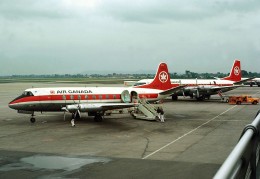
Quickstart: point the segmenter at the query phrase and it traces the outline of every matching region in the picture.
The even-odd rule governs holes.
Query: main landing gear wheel
[[[178,96],[174,95],[172,95],[172,100],[174,101],[178,100]]]
[[[94,118],[94,121],[97,122],[101,122],[103,119],[104,118],[100,115],[96,115]]]
[[[35,123],[36,120],[33,116],[31,119],[30,117],[30,122],[33,123]]]

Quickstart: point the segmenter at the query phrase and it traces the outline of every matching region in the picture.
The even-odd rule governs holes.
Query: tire
[[[35,123],[36,119],[35,118],[31,118],[30,121],[31,123]]]
[[[236,105],[237,103],[237,105],[241,105],[241,101],[237,101]]]
[[[253,101],[253,103],[251,104],[256,105],[257,103],[257,101]]]
[[[226,103],[229,103],[229,99],[226,99]]]
[[[172,95],[172,100],[174,101],[178,100],[178,96],[174,95]]]
[[[98,117],[98,122],[102,122],[103,121],[103,117],[101,116]]]

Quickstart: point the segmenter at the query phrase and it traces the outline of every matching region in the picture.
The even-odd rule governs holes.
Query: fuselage
[[[170,80],[172,85],[173,86],[175,87],[179,85],[184,85],[188,87],[205,86],[233,86],[234,82],[234,81],[227,80],[211,79],[172,79]],[[142,85],[151,83],[154,80],[150,79],[144,79],[139,81],[133,86],[135,86]]]
[[[154,101],[159,100],[165,96],[159,94],[163,90],[141,88],[105,87],[60,87],[58,88],[33,88],[25,90],[22,95],[19,96],[9,103],[9,107],[17,110],[32,111],[61,111],[64,106],[72,104],[89,103],[119,103],[123,102],[125,103],[134,102],[138,95],[138,98],[145,98],[149,101]]]
[[[179,91],[172,95],[175,96],[187,96],[199,98],[209,97],[211,95],[217,94],[217,90],[211,90],[217,88],[221,88],[222,92],[225,92],[231,90],[231,88],[225,88],[234,86],[234,81],[229,80],[217,79],[171,79],[171,85],[174,87],[182,85],[186,86],[184,89]],[[148,84],[152,82],[152,79],[144,79],[139,81],[134,85],[136,86],[141,85]]]

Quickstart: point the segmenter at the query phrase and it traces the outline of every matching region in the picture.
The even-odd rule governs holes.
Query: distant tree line
[[[119,78],[138,79],[143,79],[150,78],[150,79],[154,78],[155,74],[127,74],[117,73],[114,73],[110,74],[104,74],[106,75],[98,74],[90,74],[92,75],[84,74],[59,74],[41,75],[37,75],[33,74],[29,75],[18,75],[4,76],[0,76],[0,78],[12,78],[16,79],[21,78]],[[184,74],[172,73],[170,73],[170,78],[175,79],[189,79],[193,78],[204,79],[221,78],[225,77],[229,75],[229,73],[219,73],[221,72],[213,73],[197,73],[186,70]],[[252,72],[248,72],[244,70],[241,71],[242,77],[260,77],[260,73]]]

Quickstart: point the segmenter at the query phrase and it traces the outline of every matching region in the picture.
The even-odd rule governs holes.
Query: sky
[[[228,73],[235,59],[241,60],[242,69],[253,72],[260,72],[260,0],[213,0],[207,1],[195,0],[111,0],[9,0],[0,0],[0,75],[56,74],[76,74],[81,73],[85,74],[100,73],[126,73],[155,72],[160,62],[166,62],[170,73],[183,73],[187,70],[200,73],[207,72],[217,72]]]

